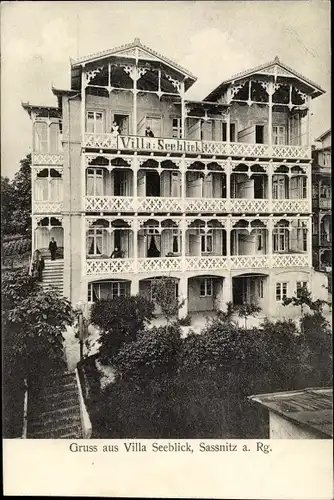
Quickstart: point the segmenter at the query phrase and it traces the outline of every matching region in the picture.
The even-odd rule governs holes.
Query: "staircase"
[[[49,379],[44,380],[42,384],[31,384],[28,390],[28,414],[27,439],[77,439],[83,437],[78,388],[75,373],[69,373],[67,372],[60,375],[50,375]]]
[[[56,288],[61,296],[63,293],[63,279],[64,263],[62,259],[60,260],[45,260],[45,267],[42,274],[42,281],[41,286],[45,289],[52,287]]]

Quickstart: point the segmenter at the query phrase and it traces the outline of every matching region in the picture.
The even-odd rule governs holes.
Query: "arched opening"
[[[239,306],[245,304],[254,304],[259,305],[263,310],[265,307],[265,297],[267,297],[270,292],[269,287],[269,279],[268,275],[261,273],[249,273],[239,275],[232,278],[232,300],[234,306]]]

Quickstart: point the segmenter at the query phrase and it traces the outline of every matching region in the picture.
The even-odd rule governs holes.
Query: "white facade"
[[[149,293],[150,279],[166,275],[178,278],[178,296],[187,299],[181,313],[223,309],[229,300],[237,304],[245,301],[258,302],[266,315],[274,317],[293,313],[281,305],[283,297],[292,295],[302,281],[312,289],[317,278],[312,267],[312,233],[311,154],[309,124],[311,99],[323,93],[319,87],[284,66],[278,59],[221,84],[205,101],[187,101],[186,92],[196,79],[186,70],[136,41],[121,48],[72,62],[72,91],[53,90],[58,99],[58,107],[48,108],[25,105],[33,120],[33,249],[47,249],[50,237],[55,236],[64,265],[64,294],[74,303],[81,301],[88,303],[100,297],[126,294]],[[151,127],[155,137],[144,136],[147,125]],[[115,258],[110,258],[116,247],[121,253]],[[317,285],[316,296],[321,298],[322,288]],[[112,132],[114,121],[118,126],[118,135]]]

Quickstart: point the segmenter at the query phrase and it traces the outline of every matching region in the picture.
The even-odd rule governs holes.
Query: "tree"
[[[139,331],[143,330],[146,323],[150,321],[153,317],[154,304],[141,295],[136,296],[120,297],[115,297],[112,299],[102,299],[94,303],[91,310],[91,323],[96,326],[101,330],[99,356],[100,354],[101,361],[110,362],[121,347],[123,343],[135,340]]]
[[[63,362],[63,332],[67,326],[73,323],[73,312],[69,300],[61,298],[53,291],[44,292],[32,277],[26,274],[22,270],[6,272],[3,277],[3,315],[4,359],[7,371],[19,369],[24,377],[33,376],[57,366]]]
[[[22,423],[23,389],[23,380],[28,379],[28,386],[31,381],[42,379],[52,371],[65,368],[63,344],[63,332],[66,326],[71,324],[73,317],[71,305],[66,299],[58,297],[53,291],[45,292],[41,289],[36,280],[20,269],[15,271],[13,270],[3,273],[2,287],[3,297],[2,307],[3,345],[3,378],[5,417],[4,432],[7,437],[16,437]]]
[[[253,317],[261,311],[261,307],[256,304],[252,303],[245,303],[237,307],[239,317],[244,318],[244,324],[245,330],[247,327],[247,321],[248,317],[253,316]]]
[[[328,304],[328,302],[324,300],[318,299],[313,301],[311,293],[306,286],[301,287],[296,295],[291,297],[287,297],[283,299],[283,306],[287,306],[291,304],[296,307],[300,307],[301,316],[300,321],[301,333],[304,334],[304,328],[305,324],[304,317],[306,311],[309,310],[314,311],[312,312],[318,316],[318,320],[322,317],[325,322],[325,319],[322,315],[324,305]]]
[[[179,300],[176,294],[176,289],[177,279],[170,277],[164,276],[157,279],[152,280],[152,294],[154,298],[154,302],[160,307],[162,313],[166,319],[169,324],[172,318],[178,315],[178,311],[184,304],[185,300],[179,301]]]
[[[1,177],[1,192],[2,200],[1,207],[2,229],[2,234],[7,235],[20,234],[24,235],[31,233],[31,155],[29,154],[20,161],[20,169],[15,175],[12,181],[5,177]]]

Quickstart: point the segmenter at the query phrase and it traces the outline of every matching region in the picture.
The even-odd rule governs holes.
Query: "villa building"
[[[187,92],[197,79],[190,72],[136,40],[132,43],[71,61],[71,90],[51,89],[59,102],[55,107],[38,106],[22,103],[32,119],[33,131],[32,169],[33,183],[32,219],[33,229],[33,250],[47,251],[50,238],[54,237],[58,246],[58,259],[46,262],[45,279],[58,284],[73,304],[83,301],[86,305],[101,297],[141,293],[151,297],[151,279],[167,275],[177,278],[176,293],[186,300],[180,314],[224,308],[227,303],[257,302],[266,315],[273,317],[287,314],[281,299],[294,294],[305,282],[318,298],[325,298],[324,277],[312,268],[312,168],[310,121],[312,100],[325,93],[321,88],[282,63],[278,59],[236,75],[223,82],[201,101],[187,100]]]
[[[331,130],[329,129],[318,138],[316,140],[317,145],[313,151],[313,167],[312,190],[313,218],[313,264],[316,269],[323,271],[332,267],[332,234],[331,211],[331,139]]]

